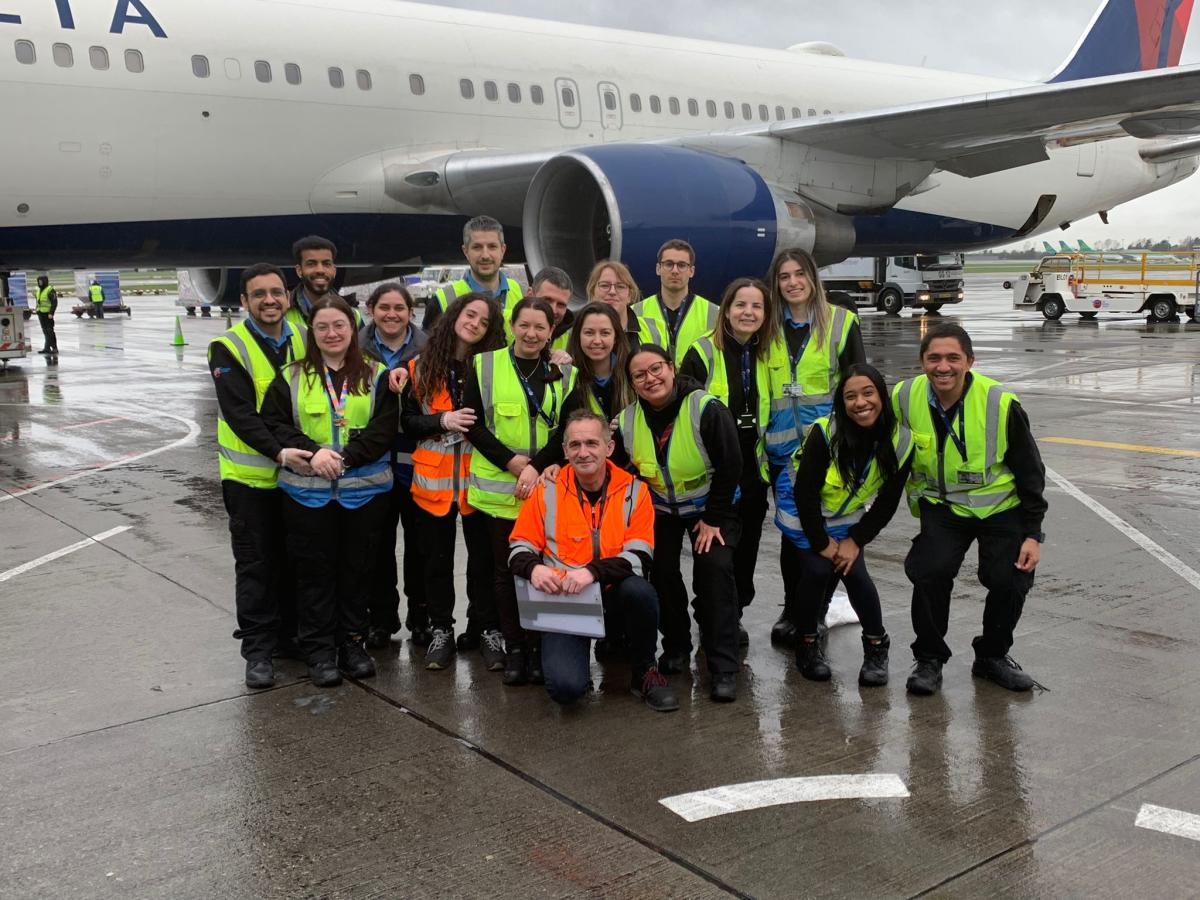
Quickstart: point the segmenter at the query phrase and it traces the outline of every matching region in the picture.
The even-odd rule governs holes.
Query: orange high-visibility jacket
[[[467,501],[467,493],[472,447],[466,439],[448,445],[441,435],[435,435],[418,442],[412,454],[413,476],[411,491],[414,502],[432,515],[443,516],[448,513],[452,502],[457,502],[460,515],[466,515],[474,511]],[[429,398],[418,392],[423,414],[430,415],[453,410],[453,402],[448,389],[444,386],[435,396]],[[413,390],[417,390],[416,379],[416,358],[407,362]]]
[[[511,553],[528,551],[541,555],[546,565],[558,569],[580,569],[597,559],[617,557],[629,561],[636,576],[648,577],[637,551],[653,556],[654,513],[649,491],[641,481],[610,463],[606,463],[609,474],[606,494],[594,509],[577,483],[573,466],[564,465],[552,487],[539,483],[521,508],[510,538]]]

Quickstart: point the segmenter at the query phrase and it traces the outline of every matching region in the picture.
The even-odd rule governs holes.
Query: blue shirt
[[[250,330],[273,346],[276,351],[283,351],[288,344],[291,338],[293,333],[289,323],[285,320],[283,320],[281,334],[278,339],[271,337],[262,331],[254,318],[247,316],[247,325]]]
[[[490,292],[481,286],[475,279],[472,271],[468,269],[464,279],[472,291],[485,294],[489,294],[494,298],[498,299],[503,298],[507,295],[509,289],[508,280],[503,272],[499,272],[499,285],[496,291]]]
[[[397,368],[400,364],[405,352],[413,340],[414,332],[411,326],[407,328],[405,340],[397,350],[392,350],[381,340],[377,329],[373,329],[373,335],[376,353],[378,357],[389,370]]]

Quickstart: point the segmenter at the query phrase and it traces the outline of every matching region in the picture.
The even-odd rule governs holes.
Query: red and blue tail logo
[[[1106,0],[1095,15],[1089,28],[1068,58],[1048,80],[1052,83],[1121,74],[1176,66],[1180,58],[1192,10],[1193,0]]]

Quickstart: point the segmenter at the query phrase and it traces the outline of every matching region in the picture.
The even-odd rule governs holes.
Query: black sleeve
[[[209,356],[210,368],[218,404],[225,420],[237,436],[259,453],[274,461],[282,447],[256,408],[256,396],[253,381],[249,373],[237,362],[229,348],[220,343],[214,343],[210,349]]]
[[[912,456],[907,462],[884,483],[870,508],[859,522],[851,527],[848,534],[861,548],[874,540],[895,514],[904,492],[904,488],[911,471]]]
[[[612,439],[614,443],[614,450],[610,458],[617,467],[632,472],[636,477],[637,473],[632,464],[632,462],[626,450],[619,427],[612,432]]]
[[[557,426],[550,435],[546,444],[535,456],[532,461],[533,468],[540,473],[550,465],[562,464],[565,460],[563,449],[563,442],[565,434],[565,423],[570,414],[581,407],[580,391],[572,390],[564,400],[560,410]]]
[[[519,577],[530,580],[534,568],[544,562],[540,555],[524,549],[509,561],[509,569],[513,576]]]
[[[617,584],[625,579],[634,575],[633,567],[629,560],[617,557],[609,557],[594,561],[586,566],[602,587],[606,587]],[[649,573],[653,557],[640,551],[633,551],[642,562],[643,571]]]
[[[821,429],[814,426],[809,431],[804,443],[793,488],[793,495],[803,531],[812,549],[819,553],[827,547],[830,541],[826,529],[820,501],[820,492],[824,484],[828,468],[832,461],[827,442]]]
[[[431,333],[431,329],[441,315],[441,311],[436,294],[436,293],[426,301],[424,316],[421,325],[421,329],[427,335]]]
[[[293,419],[290,391],[284,374],[281,372],[269,388],[263,402],[261,414],[264,421],[275,439],[281,447],[306,450],[315,453],[321,446],[313,441],[296,426]]]
[[[714,400],[705,405],[700,424],[701,436],[714,470],[708,498],[702,518],[709,526],[718,526],[736,516],[733,499],[739,483],[742,470],[741,450],[736,427],[730,412],[720,401]]]
[[[516,455],[498,440],[486,427],[481,392],[476,371],[473,366],[465,386],[463,408],[471,408],[477,416],[476,422],[467,433],[467,438],[473,446],[474,450],[480,453],[491,463],[501,469],[507,469],[508,462]]]
[[[843,376],[849,367],[856,364],[865,363],[866,359],[860,324],[856,321],[851,324],[847,337],[846,343],[839,357],[839,367]]]
[[[709,374],[704,365],[700,353],[694,346],[687,350],[679,370],[680,374],[689,376],[703,386],[707,383]]]
[[[53,316],[56,312],[58,304],[58,296],[56,290],[51,290],[49,297],[50,303],[50,315]]]
[[[399,397],[388,389],[386,381],[388,375],[385,371],[378,377],[385,382],[377,387],[377,396],[375,408],[366,428],[348,440],[341,453],[345,467],[351,468],[373,462],[386,455],[394,446],[399,424]]]
[[[401,430],[412,439],[418,441],[445,433],[441,425],[441,413],[427,414],[423,413],[421,406],[412,388],[412,382],[408,381],[405,386],[400,396],[400,416]]]
[[[1023,529],[1026,537],[1043,532],[1043,521],[1048,505],[1044,497],[1045,485],[1045,469],[1026,414],[1018,402],[1014,401],[1011,405],[1008,418],[1008,445],[1004,461],[1014,475],[1020,508]]]

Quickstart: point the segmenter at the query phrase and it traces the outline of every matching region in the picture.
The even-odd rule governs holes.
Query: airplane
[[[1195,172],[1200,148],[1200,67],[1178,67],[1192,0],[1106,0],[1066,61],[1042,84],[849,59],[829,43],[807,42],[776,50],[380,0],[0,0],[0,90],[8,122],[0,196],[0,271],[42,267],[193,266],[193,281],[205,296],[236,297],[236,269],[264,259],[287,264],[290,243],[306,233],[325,234],[339,246],[339,264],[369,282],[382,271],[458,259],[464,219],[486,212],[505,224],[511,259],[562,266],[582,286],[595,259],[621,258],[643,284],[654,284],[655,251],[666,238],[685,237],[698,249],[695,289],[714,297],[735,276],[763,273],[780,247],[804,246],[823,264],[846,258],[986,248],[1048,231],[1180,181]]]

